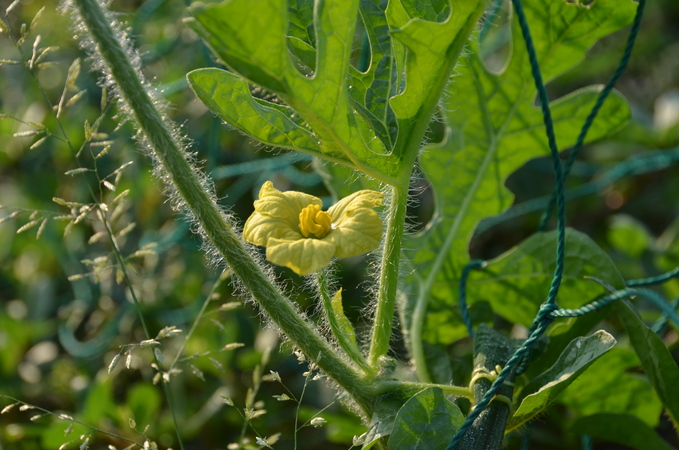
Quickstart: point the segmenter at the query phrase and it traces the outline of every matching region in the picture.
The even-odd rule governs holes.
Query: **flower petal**
[[[287,220],[272,217],[255,211],[247,220],[243,229],[243,236],[246,241],[253,244],[261,246],[266,246],[269,239],[273,238],[291,240],[302,239],[303,237],[299,231],[299,226],[296,230],[292,228]]]
[[[370,190],[361,190],[341,200],[329,209],[334,229],[323,240],[332,242],[335,246],[335,256],[341,258],[359,255],[374,249],[379,245],[382,234],[382,224],[378,215],[372,208],[382,205],[383,193]]]
[[[246,221],[243,232],[243,236],[246,241],[257,245],[266,246],[269,238],[286,239],[302,239],[299,227],[299,213],[306,207],[312,204],[322,205],[321,200],[315,196],[295,191],[282,192],[276,189],[271,182],[267,180],[260,190],[258,200],[254,202],[255,211]]]
[[[291,269],[296,273],[300,275],[308,275],[317,271],[327,266],[332,258],[335,248],[333,244],[324,240],[309,238],[310,239],[287,240],[272,238],[268,242],[266,250],[266,256],[268,260],[275,264],[287,267]]]
[[[380,219],[376,212],[368,209],[362,209],[355,212],[352,217],[344,220],[341,225],[326,236],[323,240],[332,242],[335,248],[334,256],[341,258],[345,258],[362,254],[370,251],[378,247],[382,236],[382,224]]]
[[[315,204],[322,208],[322,201],[317,197],[302,192],[294,191],[290,191],[282,192],[276,189],[270,181],[266,181],[263,185],[259,193],[259,199],[254,202],[255,211],[265,214],[269,216],[290,221],[291,226],[297,228],[299,223],[299,215],[302,210],[311,204]]]
[[[329,208],[328,212],[333,220],[333,223],[339,224],[343,217],[352,215],[352,211],[361,208],[366,208],[371,209],[382,205],[383,194],[384,193],[372,190],[360,190],[342,199]]]

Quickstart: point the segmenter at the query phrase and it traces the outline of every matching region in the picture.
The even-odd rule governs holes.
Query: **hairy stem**
[[[123,97],[131,110],[140,129],[145,136],[165,171],[209,239],[260,306],[293,342],[322,370],[346,390],[359,405],[365,414],[371,414],[373,399],[371,386],[360,375],[357,371],[339,358],[334,350],[295,309],[290,301],[277,290],[268,277],[249,254],[243,243],[231,228],[190,164],[180,146],[175,140],[169,127],[149,96],[110,24],[111,20],[97,0],[73,0],[86,26]]]
[[[382,258],[378,299],[372,332],[368,361],[371,367],[378,368],[380,358],[387,354],[389,347],[395,308],[398,283],[401,251],[401,246],[403,238],[408,198],[408,182],[392,187],[392,194],[387,223],[387,230]]]

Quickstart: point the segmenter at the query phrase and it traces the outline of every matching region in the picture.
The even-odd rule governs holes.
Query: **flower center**
[[[299,227],[301,234],[305,237],[312,235],[317,238],[322,238],[330,231],[332,222],[330,215],[326,212],[321,210],[320,206],[313,204],[304,208],[299,215]]]

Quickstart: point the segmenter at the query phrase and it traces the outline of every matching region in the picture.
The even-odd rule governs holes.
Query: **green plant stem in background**
[[[431,379],[427,366],[422,337],[427,307],[429,299],[429,291],[430,287],[433,282],[433,277],[430,276],[425,282],[420,282],[419,286],[419,291],[417,295],[417,299],[411,320],[411,325],[408,331],[409,335],[410,349],[413,363],[419,380],[430,383]],[[438,265],[443,258],[437,258]],[[447,243],[444,243],[443,248],[447,249]],[[433,275],[437,271],[432,271]]]
[[[202,318],[208,305],[212,299],[213,296],[222,283],[231,277],[232,271],[229,269],[225,269],[220,275],[213,285],[211,290],[206,297],[201,308],[192,325],[189,331],[186,335],[181,345],[167,371],[171,374],[179,360],[189,340],[193,334]]]
[[[431,90],[423,108],[424,112],[413,131],[413,135],[408,138],[406,148],[419,150],[432,116],[445,89],[448,84],[450,75],[458,60],[459,56],[486,10],[486,1],[481,1],[471,15],[446,54],[448,62],[447,70],[441,72],[435,84],[435,89]],[[422,334],[422,328],[424,324],[430,291],[437,270],[433,270],[425,282],[420,284],[415,310],[412,318],[407,340],[410,344],[410,350],[418,378],[421,382],[430,382],[431,380],[425,361]],[[450,233],[437,260],[436,265],[440,267],[443,261],[443,256],[450,247],[454,233]],[[406,152],[407,155],[417,155],[417,151],[413,152]]]
[[[142,311],[140,302],[133,287],[129,274],[126,268],[126,263],[122,255],[109,225],[102,212],[100,219],[105,227],[116,258],[120,266],[126,283],[136,308],[145,334],[147,339],[151,339],[152,337]],[[163,391],[167,401],[170,410],[180,449],[184,450],[184,446],[179,427],[175,410],[170,391],[165,380],[161,381]],[[153,358],[157,366],[159,371],[162,366],[160,361],[154,350],[153,353]]]
[[[407,208],[408,194],[408,185],[393,186],[387,221],[387,229],[382,258],[378,299],[372,332],[368,361],[371,367],[378,368],[380,358],[387,354],[389,347],[393,324],[398,283],[401,249]]]
[[[73,0],[87,28],[122,95],[133,113],[134,117],[164,169],[209,239],[258,303],[293,343],[299,347],[312,361],[351,395],[365,415],[372,412],[372,388],[354,369],[339,358],[331,347],[294,308],[290,301],[280,293],[250,255],[242,242],[228,224],[225,218],[204,188],[198,176],[187,160],[181,146],[175,142],[171,131],[154,105],[116,36],[102,7],[97,0]]]

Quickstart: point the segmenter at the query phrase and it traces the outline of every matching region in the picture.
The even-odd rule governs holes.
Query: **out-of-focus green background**
[[[132,348],[131,368],[125,369],[126,356],[109,375],[106,368],[122,346],[147,339],[124,283],[116,283],[115,260],[101,222],[92,212],[64,235],[68,220],[59,219],[71,209],[54,203],[53,197],[85,204],[103,202],[120,208],[111,224],[114,234],[136,223],[117,239],[124,257],[154,242],[154,253],[130,259],[130,277],[152,336],[165,326],[177,326],[185,333],[162,340],[159,349],[169,364],[222,271],[201,250],[200,240],[170,205],[129,123],[119,126],[122,117],[111,104],[104,111],[96,141],[111,140],[109,153],[100,158],[92,157],[104,148],[87,144],[78,159],[61,135],[60,125],[77,152],[85,140],[85,121],[92,125],[102,113],[101,91],[91,63],[77,46],[70,16],[57,11],[55,2],[22,1],[7,15],[14,36],[44,8],[21,47],[29,60],[36,37],[40,36],[39,48],[54,47],[30,74],[4,26],[0,38],[0,114],[0,162],[0,217],[9,217],[0,226],[0,393],[57,413],[66,413],[87,424],[143,443],[143,431],[162,447],[178,448],[171,415],[160,385],[154,385],[151,348]],[[222,283],[216,290],[182,355],[210,354],[180,362],[169,386],[186,449],[223,448],[245,436],[255,445],[255,436],[281,435],[275,448],[293,448],[296,416],[300,425],[324,408],[325,427],[305,427],[297,433],[297,448],[348,448],[364,428],[336,401],[333,390],[320,380],[309,381],[299,413],[295,401],[278,401],[273,395],[302,396],[306,370],[248,302],[235,308],[219,306],[238,301],[229,282]],[[216,65],[209,52],[183,23],[185,2],[152,0],[111,3],[140,52],[144,72],[168,101],[168,115],[180,125],[204,170],[213,175],[219,201],[244,222],[252,209],[252,199],[262,182],[271,178],[280,189],[298,189],[324,197],[329,196],[307,159],[262,147],[224,126],[197,100],[186,84],[185,74],[195,68]],[[617,86],[631,103],[636,121],[609,143],[586,147],[568,182],[571,187],[590,182],[635,155],[679,146],[679,4],[675,0],[650,1],[630,67]],[[677,165],[662,170],[627,176],[568,204],[569,225],[590,234],[611,253],[627,278],[642,276],[679,265],[679,176]],[[74,438],[69,448],[78,448],[89,429],[78,425],[67,435],[68,422],[46,414],[16,407],[0,416],[0,449],[54,449]],[[548,86],[553,98],[591,83],[605,83],[621,56],[627,30],[599,43],[582,66]],[[474,257],[493,257],[535,231],[539,214],[538,209],[481,231],[470,247]],[[347,312],[360,331],[364,330],[369,287],[363,258],[341,264]],[[549,194],[552,187],[551,165],[546,159],[530,162],[508,182],[521,202]],[[317,316],[308,285],[287,270],[278,269],[290,294],[310,316]],[[80,99],[63,110],[58,124],[44,99],[59,105],[69,68],[80,57],[82,68],[65,100],[85,89]],[[283,383],[264,379],[256,395],[255,408],[267,410],[247,427],[238,411],[245,405],[248,389],[259,385],[258,371],[266,375],[271,369],[279,373]],[[412,213],[414,230],[426,223],[432,208],[427,190]],[[564,432],[548,420],[537,438],[550,443],[542,448],[569,448],[552,438]],[[91,448],[124,447],[130,443],[95,432],[90,439]],[[127,163],[113,192],[97,181]],[[99,267],[101,276],[74,277]],[[98,169],[80,174],[64,174],[79,167]],[[127,203],[112,200],[128,188]],[[17,234],[18,229],[35,220],[36,226]],[[668,285],[669,294],[678,295],[679,285]],[[222,350],[231,343],[244,343],[242,348]],[[14,401],[0,397],[0,409]],[[677,355],[676,336],[668,343]],[[223,396],[233,399],[235,408],[224,403]],[[45,218],[40,237],[35,236]]]

